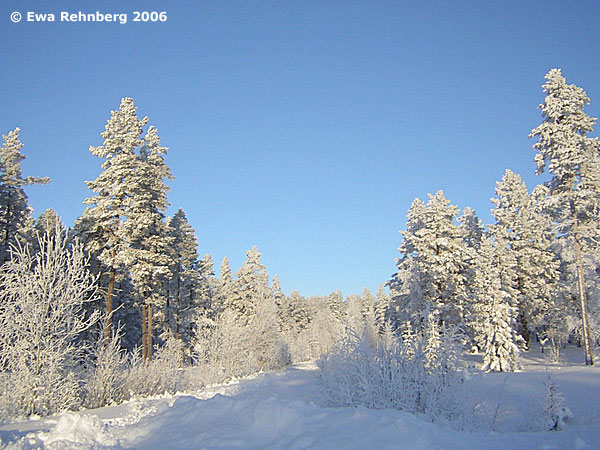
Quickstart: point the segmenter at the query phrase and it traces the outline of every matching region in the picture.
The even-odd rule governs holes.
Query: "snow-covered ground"
[[[600,366],[586,367],[578,363],[582,356],[581,349],[568,349],[565,364],[547,366],[538,349],[525,356],[523,372],[508,374],[491,374],[475,373],[468,379],[469,405],[477,409],[478,431],[458,431],[448,424],[430,423],[403,411],[322,407],[316,367],[309,363],[294,365],[281,372],[262,374],[220,386],[204,389],[194,394],[131,401],[122,405],[59,415],[50,418],[0,425],[1,447],[12,449],[48,448],[55,449],[101,448],[190,449],[237,448],[250,449],[276,448],[295,449],[594,449],[600,448]],[[561,432],[533,432],[544,398],[547,371],[552,375],[573,415]]]

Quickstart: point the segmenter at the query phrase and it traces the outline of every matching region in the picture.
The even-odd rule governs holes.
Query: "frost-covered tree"
[[[541,208],[541,203],[547,192],[546,187],[538,186],[530,195],[525,184],[519,175],[507,169],[502,179],[496,186],[496,197],[490,200],[496,207],[491,211],[497,222],[489,227],[493,239],[510,255],[510,263],[506,258],[502,274],[502,280],[505,290],[516,297],[516,302],[520,315],[520,330],[524,339],[528,341],[530,329],[543,332],[543,328],[548,326],[549,317],[555,310],[553,306],[558,288],[558,262],[552,249],[556,236],[550,218]]]
[[[215,301],[212,306],[212,309],[216,312],[220,312],[226,309],[230,309],[233,310],[233,305],[238,295],[236,285],[234,281],[228,258],[224,257],[221,263],[219,271],[220,273],[218,281],[218,287]]]
[[[86,182],[88,188],[94,192],[93,196],[84,200],[88,207],[75,225],[75,233],[86,244],[86,249],[102,266],[101,270],[108,273],[106,292],[106,312],[105,335],[108,342],[111,335],[114,290],[117,273],[123,266],[121,255],[127,245],[122,228],[122,224],[128,216],[134,194],[133,189],[138,187],[130,182],[139,165],[139,159],[136,151],[144,144],[142,136],[143,130],[148,121],[147,117],[139,118],[132,98],[122,98],[118,111],[113,111],[101,135],[104,141],[102,145],[97,147],[90,147],[90,153],[105,160],[102,164],[102,171],[95,180]]]
[[[330,310],[335,320],[339,322],[343,322],[346,314],[345,309],[346,311],[346,306],[343,300],[343,296],[339,290],[332,293],[327,297],[327,303]]]
[[[484,235],[484,228],[480,220],[473,209],[469,207],[465,207],[462,214],[458,219],[459,223],[459,227],[463,235],[463,239],[469,247],[478,250]]]
[[[385,291],[383,283],[380,283],[376,294],[375,315],[375,319],[381,331],[382,331],[386,323],[391,321],[391,312],[390,298],[389,294]]]
[[[22,177],[21,163],[26,158],[21,152],[23,145],[19,138],[20,128],[16,129],[2,136],[4,141],[0,151],[0,266],[9,259],[10,246],[18,239],[23,243],[29,238],[28,233],[33,225],[33,221],[31,217],[31,209],[28,204],[26,195],[24,191],[24,186],[35,184],[47,184],[50,180],[46,177]]]
[[[145,357],[151,356],[151,345],[153,307],[161,308],[165,305],[166,285],[172,263],[171,240],[164,218],[167,205],[166,194],[168,189],[164,181],[173,177],[163,158],[167,149],[161,145],[156,128],[150,126],[144,136],[144,128],[148,121],[146,117],[139,119],[132,98],[122,98],[119,110],[113,111],[101,136],[104,140],[103,145],[89,148],[92,154],[105,159],[100,176],[86,184],[96,194],[84,202],[89,205],[76,227],[76,234],[83,236],[88,251],[102,264],[102,271],[108,273],[106,303],[107,318],[105,331],[106,339],[110,339],[114,289],[118,271],[131,281],[136,304],[142,307],[142,339]]]
[[[61,236],[67,231],[65,226],[55,210],[48,208],[38,218],[33,229],[32,244],[35,252],[39,251],[39,244],[40,238],[43,238],[47,234],[51,235],[58,232]]]
[[[573,415],[569,408],[565,406],[563,397],[559,390],[557,385],[553,378],[548,374],[544,383],[546,390],[546,395],[544,403],[542,407],[542,411],[540,419],[540,424],[543,431],[560,431],[565,425],[565,420],[573,417]]]
[[[197,292],[200,286],[199,259],[197,248],[197,240],[194,230],[188,222],[184,211],[181,207],[175,215],[167,220],[167,226],[172,240],[173,264],[171,268],[170,293],[166,310],[167,318],[171,328],[178,339],[182,334],[186,342],[191,331],[192,321],[190,315],[193,311],[197,298]]]
[[[266,268],[261,262],[261,255],[256,245],[250,250],[246,252],[247,258],[242,265],[236,274],[236,279],[237,291],[232,306],[241,316],[249,317],[259,303],[270,297],[269,278]]]
[[[165,183],[165,179],[173,179],[171,172],[164,160],[167,149],[161,145],[156,128],[150,126],[145,136],[137,158],[137,165],[128,181],[131,194],[126,211],[127,217],[120,227],[126,244],[118,257],[128,269],[142,310],[142,337],[147,359],[152,358],[153,315],[158,312],[164,324],[167,280],[171,277],[170,269],[173,264],[172,241],[165,219],[165,213],[168,205],[167,196],[168,188]]]
[[[402,255],[398,262],[398,271],[391,283],[395,297],[394,301],[400,303],[399,307],[409,319],[422,326],[423,312],[431,310],[439,310],[441,320],[447,323],[459,324],[463,321],[468,299],[467,286],[470,264],[474,254],[463,239],[463,234],[455,222],[459,209],[451,204],[440,190],[434,195],[429,194],[429,199],[426,205],[418,199],[414,200],[408,214],[407,231],[402,231],[403,241],[399,249]]]
[[[588,133],[592,132],[596,119],[589,116],[584,112],[584,107],[589,103],[589,99],[583,89],[574,85],[568,85],[559,68],[548,71],[543,89],[546,94],[544,102],[540,107],[544,121],[530,133],[530,137],[539,139],[532,148],[538,152],[535,156],[538,175],[547,170],[553,176],[547,184],[549,191],[547,205],[552,211],[562,234],[572,238],[575,251],[580,312],[581,316],[586,365],[593,365],[593,352],[589,321],[583,254],[597,251],[599,232],[598,223],[600,219],[600,145],[597,139],[589,137]]]
[[[79,243],[69,244],[65,233],[56,230],[41,237],[39,244],[40,251],[33,254],[29,246],[18,246],[10,259],[0,270],[0,367],[4,373],[0,380],[3,384],[1,406],[6,414],[13,415],[50,414],[77,407],[81,404],[82,363],[88,349],[85,343],[81,341],[81,335],[99,319],[99,314],[84,315],[84,305],[97,294],[97,285],[87,268],[87,261],[82,247]]]
[[[505,248],[500,245],[495,245],[491,239],[486,237],[482,240],[477,259],[477,270],[474,280],[473,290],[477,298],[473,308],[471,325],[475,332],[475,340],[482,349],[484,353],[482,369],[488,371],[513,371],[519,368],[519,344],[522,340],[516,329],[516,320],[518,312],[515,299],[502,283],[503,261],[502,254],[506,252]]]

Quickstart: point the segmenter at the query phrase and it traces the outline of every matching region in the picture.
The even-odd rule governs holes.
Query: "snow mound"
[[[108,433],[107,428],[98,416],[84,414],[66,413],[60,417],[54,428],[50,432],[40,434],[39,438],[44,442],[45,448],[50,449],[100,449],[113,447],[117,445],[117,440]]]

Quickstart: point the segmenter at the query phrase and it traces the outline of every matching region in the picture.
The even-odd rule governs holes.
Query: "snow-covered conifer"
[[[519,310],[520,324],[519,328],[524,339],[528,339],[530,330],[541,330],[548,325],[548,315],[554,312],[553,306],[558,288],[558,262],[552,249],[556,236],[549,217],[540,207],[541,200],[546,194],[547,189],[539,185],[530,195],[520,176],[508,169],[496,187],[496,197],[491,199],[496,208],[491,211],[497,222],[490,226],[490,233],[498,244],[505,250],[505,254],[510,256],[510,262],[505,258],[502,273],[502,280],[505,291],[514,296]]]
[[[399,249],[403,256],[398,261],[398,271],[391,283],[394,293],[394,300],[407,317],[400,320],[408,318],[422,325],[424,311],[439,309],[441,321],[458,324],[463,321],[464,312],[468,299],[467,286],[470,262],[474,254],[473,250],[466,245],[461,231],[455,222],[459,209],[451,204],[440,190],[434,195],[429,194],[427,206],[418,199],[414,200],[408,213],[407,230],[402,232],[403,241]]]
[[[129,271],[143,314],[146,325],[142,327],[143,340],[146,344],[146,356],[149,360],[152,356],[153,316],[157,315],[160,319],[157,324],[164,324],[164,319],[167,295],[166,286],[171,274],[170,268],[173,266],[172,237],[165,221],[165,212],[168,205],[167,198],[168,189],[164,180],[173,178],[164,158],[167,149],[161,146],[156,128],[150,126],[145,136],[137,158],[137,164],[128,181],[131,194],[126,210],[127,218],[120,226],[126,245],[117,257]]]
[[[247,252],[247,259],[236,274],[237,295],[234,299],[232,306],[240,315],[249,317],[255,309],[257,304],[270,297],[270,289],[268,283],[268,274],[265,267],[261,262],[261,255],[256,246]]]
[[[531,132],[530,136],[539,138],[533,147],[537,152],[535,159],[538,175],[547,170],[553,176],[547,184],[549,191],[547,206],[551,209],[563,235],[571,236],[574,245],[577,273],[579,301],[585,351],[585,362],[589,365],[593,364],[592,339],[590,329],[583,254],[591,252],[598,248],[600,209],[600,144],[597,139],[587,136],[593,130],[596,120],[584,113],[584,107],[589,103],[589,99],[583,89],[574,85],[568,85],[560,69],[551,69],[545,77],[547,82],[542,87],[546,95],[544,102],[540,107],[544,121]]]
[[[48,177],[22,177],[21,164],[25,157],[20,150],[24,147],[19,138],[20,128],[16,129],[3,136],[4,143],[0,149],[0,266],[9,259],[10,246],[15,243],[17,238],[23,243],[31,237],[27,235],[27,230],[31,231],[33,224],[31,216],[31,209],[28,204],[26,195],[24,191],[24,186],[35,184],[44,184],[50,181]]]
[[[66,228],[57,213],[53,209],[49,208],[44,211],[38,218],[33,229],[32,243],[34,251],[35,252],[39,251],[39,241],[47,234],[59,233],[61,236],[66,232]]]
[[[515,299],[505,289],[501,280],[502,264],[502,254],[506,250],[501,246],[495,245],[491,238],[486,237],[481,243],[478,259],[475,279],[474,292],[477,298],[470,322],[475,334],[475,340],[482,349],[484,353],[482,369],[488,371],[513,371],[519,368],[519,344],[522,340],[516,329],[517,308]]]
[[[136,113],[137,109],[132,98],[122,98],[118,111],[113,111],[101,135],[104,141],[102,145],[95,147],[91,146],[89,150],[93,155],[105,160],[102,164],[102,171],[95,180],[86,182],[88,188],[94,192],[93,196],[83,201],[89,206],[75,225],[75,233],[85,243],[87,251],[102,265],[101,270],[108,273],[106,280],[106,310],[107,316],[105,334],[107,342],[111,336],[113,301],[117,272],[123,265],[121,254],[126,248],[127,244],[122,228],[123,221],[128,217],[131,204],[134,194],[133,190],[139,186],[130,182],[139,165],[139,159],[136,151],[144,144],[142,136],[143,130],[148,121],[147,117],[140,119]]]

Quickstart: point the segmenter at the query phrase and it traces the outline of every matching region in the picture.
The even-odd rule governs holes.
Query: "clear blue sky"
[[[374,290],[394,272],[400,235],[412,199],[440,189],[459,207],[472,206],[486,223],[491,222],[489,197],[507,167],[521,174],[530,188],[541,181],[535,174],[529,131],[539,124],[543,77],[550,68],[560,67],[569,82],[584,87],[592,101],[587,113],[600,116],[600,1],[435,1],[220,1],[65,1],[41,2],[5,0],[0,6],[0,80],[1,86],[0,131],[5,134],[19,125],[25,148],[24,175],[51,176],[51,184],[27,189],[35,216],[52,206],[69,226],[83,211],[82,199],[90,195],[83,181],[96,178],[102,161],[88,154],[89,145],[100,145],[105,122],[124,96],[134,97],[140,116],[147,115],[169,150],[167,161],[177,179],[170,183],[170,215],[183,206],[198,236],[200,254],[211,253],[217,266],[228,255],[235,272],[245,258],[245,251],[258,244],[269,273],[279,275],[284,291],[299,290],[303,295],[360,292],[364,286]],[[60,11],[81,12],[128,13],[129,23],[59,23]],[[55,23],[10,22],[12,11],[57,14]],[[133,10],[167,11],[166,23],[132,23]]]

